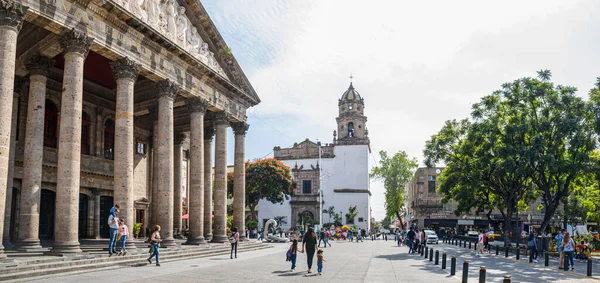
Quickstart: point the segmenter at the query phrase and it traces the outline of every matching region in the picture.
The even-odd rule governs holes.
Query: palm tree
[[[288,217],[285,216],[277,216],[273,218],[278,224],[278,226],[281,226],[283,224],[287,224],[286,218]]]

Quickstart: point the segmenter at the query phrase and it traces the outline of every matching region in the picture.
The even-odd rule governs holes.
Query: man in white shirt
[[[478,254],[475,255],[477,256],[481,256],[484,252],[484,234],[483,230],[479,230],[477,246]]]
[[[113,253],[117,253],[116,249],[116,245],[118,230],[118,225],[119,219],[118,217],[119,213],[119,209],[115,210],[115,215],[117,216],[110,215],[108,219],[108,224],[110,228],[110,232],[109,251],[109,256],[112,256]]]
[[[417,250],[420,250],[421,248],[422,243],[421,242],[421,233],[419,233],[419,230],[416,230],[415,238],[415,242],[416,244]]]

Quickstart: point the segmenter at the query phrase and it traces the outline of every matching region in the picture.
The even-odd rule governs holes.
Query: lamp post
[[[318,166],[319,170],[319,227],[323,227],[323,201],[322,180],[323,178],[322,174],[322,170],[321,149],[321,144],[319,141],[318,145],[319,155],[319,162]]]

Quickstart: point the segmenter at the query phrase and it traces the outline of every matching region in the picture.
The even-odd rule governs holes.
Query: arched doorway
[[[78,225],[78,237],[81,238],[87,238],[88,221],[89,217],[88,216],[89,210],[88,204],[89,204],[88,200],[88,196],[80,193],[79,196],[79,204]]]
[[[305,212],[299,213],[298,218],[298,224],[304,225],[307,224],[312,224],[314,221],[314,215],[312,212],[308,211],[303,211]]]
[[[53,239],[54,231],[55,205],[56,197],[56,193],[53,191],[42,189],[41,194],[39,228],[39,239]]]
[[[100,199],[100,236],[104,238],[109,238],[110,236],[110,228],[108,225],[107,221],[110,214],[110,210],[113,205],[113,197],[111,196],[101,196]]]

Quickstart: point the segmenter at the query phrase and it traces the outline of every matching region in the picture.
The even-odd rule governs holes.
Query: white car
[[[430,230],[424,230],[424,231],[426,235],[427,240],[426,242],[427,244],[432,243],[438,244],[439,242],[438,236],[437,235],[434,231]]]
[[[466,234],[466,236],[477,236],[480,234],[476,231],[468,231]]]

